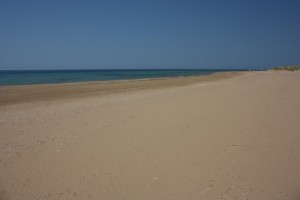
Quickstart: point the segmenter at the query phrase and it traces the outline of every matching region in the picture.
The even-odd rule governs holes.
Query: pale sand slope
[[[247,72],[242,75],[228,79],[169,88],[132,91],[84,98],[67,99],[1,106],[0,111],[0,200],[68,199],[141,200],[155,199],[160,200],[165,199],[170,200],[201,199],[213,200],[220,199],[254,199],[259,200],[292,199],[300,193],[300,72]]]

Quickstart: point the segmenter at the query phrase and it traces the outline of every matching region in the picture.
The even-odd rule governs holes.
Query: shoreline
[[[236,73],[240,73],[249,72],[247,71],[224,71],[222,72],[213,72],[209,74],[193,75],[174,76],[158,77],[141,78],[133,79],[121,79],[107,80],[103,80],[83,81],[75,81],[67,82],[47,83],[43,83],[25,84],[5,85],[0,85],[0,89],[3,88],[16,87],[20,87],[43,86],[47,86],[66,85],[74,85],[89,84],[93,83],[97,84],[106,83],[125,82],[134,81],[144,81],[172,79],[181,79],[188,78],[203,77],[220,74]]]
[[[16,85],[0,86],[0,106],[38,101],[43,101],[78,97],[85,97],[95,95],[101,95],[109,93],[123,92],[131,90],[156,89],[160,88],[184,86],[202,82],[214,81],[234,77],[244,73],[240,71],[234,71],[232,72],[218,72],[206,75],[185,76],[175,77],[153,78],[122,80],[94,81],[62,83],[41,84],[23,85]]]
[[[155,79],[175,78],[188,77],[198,76],[209,75],[217,73],[236,72],[243,72],[248,70],[240,69],[211,69],[213,70],[205,69],[182,69],[178,70],[174,69],[166,70],[152,70],[147,70],[16,70],[16,72],[13,70],[0,70],[0,76],[3,76],[3,80],[0,83],[0,87],[5,86],[15,86],[38,85],[64,84],[75,83],[93,82],[122,81]],[[94,72],[98,73],[97,76],[93,76],[89,78],[85,75],[78,74],[74,77],[69,75],[76,73]],[[50,73],[54,72],[54,74],[49,77],[45,76],[42,80],[36,77],[38,74],[35,75],[31,73],[40,73],[44,74],[50,72]],[[138,74],[143,71],[150,72],[148,75]],[[58,77],[56,76],[58,72],[62,72],[66,73]],[[20,76],[26,75],[25,80]],[[112,73],[110,74],[105,74],[106,72]],[[156,74],[157,71],[161,74]],[[99,74],[101,72],[105,73],[103,74]],[[123,74],[125,72],[128,74]],[[78,77],[80,75],[81,78]],[[136,74],[134,73],[139,72]]]

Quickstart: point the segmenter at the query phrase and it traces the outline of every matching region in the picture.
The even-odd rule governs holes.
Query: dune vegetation
[[[277,66],[270,69],[273,70],[277,70],[275,71],[279,70],[294,71],[300,70],[300,65],[289,65],[285,66]]]

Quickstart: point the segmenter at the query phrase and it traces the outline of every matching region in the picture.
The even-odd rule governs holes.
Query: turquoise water
[[[211,69],[207,70],[203,69],[190,69],[188,70],[25,70],[27,71],[21,70],[6,70],[0,71],[0,85],[23,85],[34,84],[57,83],[79,82],[88,81],[96,81],[119,80],[124,80],[139,79],[152,78],[175,77],[182,76],[205,75],[214,73],[218,72],[231,71],[242,71],[240,70],[219,70]]]

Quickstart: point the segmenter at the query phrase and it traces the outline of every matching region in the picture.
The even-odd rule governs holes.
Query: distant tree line
[[[270,69],[273,70],[282,70],[291,71],[295,71],[300,70],[300,65],[288,65],[286,66],[277,66]]]

